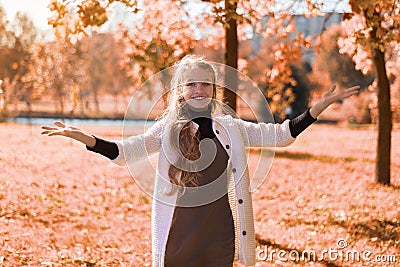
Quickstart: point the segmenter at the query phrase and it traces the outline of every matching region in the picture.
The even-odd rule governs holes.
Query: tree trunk
[[[237,75],[236,71],[238,63],[238,44],[237,27],[237,23],[236,19],[231,14],[236,14],[237,0],[225,0],[225,6],[226,14],[228,14],[227,23],[225,30],[225,64],[234,69],[227,68],[225,71],[225,87],[223,95],[223,99],[224,103],[228,105],[233,111],[236,111],[236,94],[238,83]]]
[[[64,98],[63,96],[59,96],[59,100],[60,112],[60,118],[64,121],[65,118],[64,113]]]
[[[79,93],[79,112],[81,116],[83,116],[85,112],[85,101],[87,101],[85,97],[85,100],[82,92],[82,90],[80,90]]]
[[[390,86],[386,71],[384,53],[378,49],[374,49],[373,54],[373,60],[375,67],[377,80],[378,108],[378,133],[375,178],[377,183],[390,185],[390,169],[391,147],[392,115],[390,105]]]
[[[118,93],[115,93],[113,94],[114,98],[114,103],[115,113],[116,115],[119,114],[119,110],[118,105],[119,107],[118,102]]]
[[[95,112],[98,114],[100,110],[99,103],[98,94],[98,90],[97,86],[93,86],[92,84],[91,88],[91,92],[92,92],[95,105]]]
[[[28,118],[31,119],[32,117],[32,105],[31,101],[25,101],[26,105],[27,105],[28,113]]]
[[[8,105],[5,100],[3,103],[0,103],[3,106],[0,106],[0,122],[3,122],[7,120],[8,116]]]

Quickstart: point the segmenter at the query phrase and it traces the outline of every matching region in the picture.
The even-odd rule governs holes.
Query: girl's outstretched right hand
[[[76,140],[81,142],[90,147],[94,147],[96,143],[96,142],[95,138],[91,135],[89,135],[77,127],[69,125],[67,125],[59,121],[55,121],[54,124],[56,126],[49,126],[45,125],[41,126],[42,130],[41,134],[49,136],[53,136],[58,135],[68,137]]]
[[[52,126],[42,125],[41,127],[43,131],[42,130],[41,134],[45,134],[49,136],[59,135],[73,138],[74,135],[78,132],[83,132],[78,127],[67,125],[59,121],[55,121],[54,124],[57,127]]]

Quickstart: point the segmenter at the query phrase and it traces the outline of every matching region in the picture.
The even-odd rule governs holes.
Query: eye
[[[186,83],[185,86],[192,87],[196,84],[193,82],[188,82],[190,83]]]
[[[207,83],[205,82],[201,84],[203,85],[201,86],[206,87],[211,86],[211,83]]]

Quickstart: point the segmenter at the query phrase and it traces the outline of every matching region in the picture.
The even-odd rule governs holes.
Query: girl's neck
[[[187,107],[187,111],[188,119],[192,120],[198,118],[207,118],[211,119],[211,105],[210,105],[206,107],[208,108],[202,109],[196,109],[189,106]]]

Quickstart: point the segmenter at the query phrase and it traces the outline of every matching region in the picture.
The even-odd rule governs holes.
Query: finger
[[[335,91],[336,87],[335,83],[334,85],[332,85],[328,88],[327,92],[331,92]]]
[[[348,88],[344,90],[344,93],[350,93],[352,94],[359,93],[360,89],[360,87],[356,86],[354,87]]]
[[[41,128],[45,130],[56,130],[59,128],[44,125],[42,125]]]
[[[42,131],[41,134],[46,135],[47,134],[49,136],[54,135],[52,134],[57,132],[59,131],[49,130],[45,130],[47,131]]]
[[[59,121],[56,121],[53,123],[57,126],[62,127],[66,127],[66,126],[63,122]]]
[[[358,91],[350,91],[352,92],[347,92],[347,96],[348,95],[347,97],[354,95],[358,94]]]
[[[58,132],[52,132],[47,135],[49,136],[62,135],[61,133],[57,131]]]
[[[354,87],[347,88],[343,91],[356,91],[360,90],[360,86],[352,86]]]
[[[359,92],[357,91],[352,91],[348,92],[344,92],[341,94],[339,99],[344,99],[357,94]]]
[[[323,96],[326,97],[327,97],[333,93],[336,87],[336,85],[332,85],[324,92]]]

